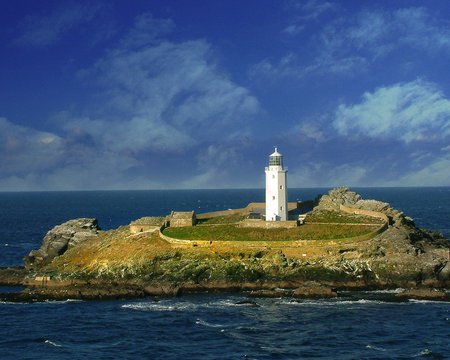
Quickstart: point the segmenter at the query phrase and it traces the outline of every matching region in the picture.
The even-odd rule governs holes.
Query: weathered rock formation
[[[29,270],[38,268],[51,262],[56,256],[60,256],[67,250],[83,242],[88,239],[98,235],[99,229],[97,219],[93,218],[80,218],[78,219],[70,220],[60,225],[56,226],[48,232],[44,238],[40,249],[31,251],[28,256],[24,257],[25,268]]]
[[[314,210],[330,210],[339,211],[341,205],[357,209],[380,212],[386,215],[390,220],[391,224],[399,225],[412,223],[412,219],[405,217],[401,211],[392,208],[388,203],[375,200],[365,200],[358,194],[356,192],[350,191],[345,187],[331,189],[328,194],[321,197],[318,204]]]

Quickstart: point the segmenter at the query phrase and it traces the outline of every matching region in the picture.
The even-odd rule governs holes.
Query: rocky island
[[[149,296],[173,296],[185,293],[212,291],[245,291],[251,296],[285,296],[301,298],[315,298],[339,297],[352,291],[402,289],[394,292],[392,298],[399,301],[408,298],[449,300],[450,268],[450,242],[438,233],[417,228],[413,220],[384,202],[362,199],[360,195],[345,188],[337,188],[310,204],[312,209],[305,214],[301,204],[289,204],[289,219],[295,219],[276,226],[259,218],[258,209],[262,204],[252,203],[245,208],[197,215],[193,212],[173,213],[168,216],[142,218],[117,229],[106,231],[100,229],[96,219],[85,218],[72,220],[51,229],[44,238],[40,249],[31,251],[24,259],[25,267],[0,270],[0,285],[20,285],[25,288],[17,293],[0,294],[1,300],[22,301],[75,298],[84,299],[100,299]]]

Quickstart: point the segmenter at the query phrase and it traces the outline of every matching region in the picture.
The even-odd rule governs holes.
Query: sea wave
[[[427,348],[412,356],[415,358],[418,357],[424,357],[434,359],[444,359],[447,357],[443,355],[443,354],[435,352]]]
[[[207,327],[214,328],[222,328],[226,327],[225,325],[221,324],[214,324],[201,319],[197,319],[195,322],[195,324]]]
[[[152,303],[146,302],[144,303],[137,303],[125,304],[121,306],[121,308],[134,310],[141,311],[182,311],[193,310],[199,307],[193,303]]]
[[[57,347],[62,347],[62,345],[60,344],[58,344],[47,339],[47,340],[44,341],[44,343]]]
[[[311,300],[293,299],[280,299],[277,303],[281,305],[302,306],[317,306],[330,307],[352,305],[370,305],[375,304],[373,305],[385,304],[385,301],[378,300],[360,299],[356,300],[326,299]]]
[[[261,305],[253,301],[238,299],[225,299],[221,300],[200,303],[192,302],[177,302],[176,300],[172,300],[156,302],[135,302],[121,305],[122,308],[140,311],[193,311],[201,308],[204,309],[222,309],[232,307],[257,307]]]
[[[430,303],[443,304],[450,304],[450,301],[431,300],[422,299],[408,299],[408,302],[413,303],[421,303],[426,304]]]
[[[371,344],[367,344],[369,345],[366,345],[366,349],[367,348],[378,351],[383,352],[388,351],[385,349]]]

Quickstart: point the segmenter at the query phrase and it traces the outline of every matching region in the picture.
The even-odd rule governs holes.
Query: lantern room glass
[[[269,159],[269,166],[282,166],[282,157],[280,156],[270,156]]]

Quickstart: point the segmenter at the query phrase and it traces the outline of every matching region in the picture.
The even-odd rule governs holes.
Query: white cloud
[[[300,138],[300,139],[304,138],[313,140],[320,143],[325,141],[326,137],[320,126],[312,121],[304,121],[294,127],[289,133],[291,134],[295,134],[295,138]]]
[[[402,47],[407,47],[427,51],[434,51],[443,49],[450,50],[450,27],[448,23],[440,22],[437,18],[430,15],[426,8],[404,8],[393,11],[369,10],[362,11],[354,17],[339,20],[325,28],[320,38],[322,43],[322,53],[335,58],[344,58],[356,53],[364,54],[369,62],[388,54],[393,50]]]
[[[14,124],[5,118],[0,118],[0,162],[3,174],[15,173],[18,174],[23,174],[34,171],[39,169],[44,171],[58,164],[61,160],[60,153],[63,146],[63,142],[61,138],[54,134],[35,130],[22,126]]]
[[[45,189],[146,188],[177,187],[187,183],[188,179],[199,182],[208,180],[207,174],[195,180],[198,172],[206,173],[200,162],[196,162],[199,144],[216,144],[207,153],[217,159],[226,155],[219,149],[221,143],[247,132],[249,125],[259,110],[258,100],[245,88],[233,82],[218,66],[210,44],[203,40],[195,40],[175,42],[160,38],[171,30],[174,25],[170,19],[160,20],[144,14],[137,18],[133,27],[106,55],[90,67],[79,72],[79,78],[98,93],[90,95],[93,100],[92,107],[83,109],[83,116],[73,111],[63,111],[55,115],[52,120],[56,134],[41,132],[14,124],[5,119],[0,119],[0,165],[2,169],[0,176],[0,187],[7,189]],[[226,172],[226,168],[216,166],[210,176],[219,181],[218,170]],[[174,166],[180,166],[176,179],[172,179],[166,174],[174,172]],[[183,167],[191,160],[193,167]]]
[[[128,47],[135,46],[141,46],[150,44],[159,38],[172,32],[175,28],[175,24],[172,19],[162,19],[154,18],[150,13],[145,13],[138,16],[135,20],[133,26],[125,37],[121,41],[122,46]]]
[[[128,148],[134,151],[149,149],[157,149],[178,151],[202,141],[223,138],[225,134],[234,132],[240,128],[244,128],[249,121],[259,110],[259,102],[246,89],[230,81],[226,75],[218,69],[213,59],[213,55],[209,44],[202,40],[192,40],[178,43],[163,41],[135,49],[133,41],[129,48],[121,46],[84,73],[85,78],[96,78],[105,93],[105,100],[110,111],[103,119],[95,120],[87,119],[75,121],[75,126],[81,126],[94,136],[118,149]],[[116,142],[117,137],[122,141]]]
[[[413,49],[434,54],[439,50],[450,51],[450,27],[448,22],[439,20],[437,16],[432,16],[426,8],[401,8],[393,11],[371,10],[362,10],[353,16],[340,12],[341,16],[336,16],[329,24],[325,23],[322,30],[318,35],[312,32],[313,36],[302,47],[303,52],[306,48],[313,56],[313,60],[307,63],[292,52],[284,56],[279,60],[264,59],[252,67],[250,74],[254,76],[265,76],[273,78],[292,77],[303,78],[308,75],[322,75],[326,74],[351,76],[368,70],[370,65],[379,59],[388,56],[394,49]],[[307,21],[314,19],[331,10],[337,10],[337,6],[328,2],[311,1],[294,4],[294,8],[302,10],[295,20],[285,27],[282,32],[289,35],[304,35]],[[410,60],[409,66],[413,65]]]
[[[450,186],[450,155],[446,155],[438,158],[419,169],[415,169],[402,176],[394,181],[388,182],[384,185],[391,186]]]
[[[102,8],[99,4],[94,5],[71,3],[65,3],[50,13],[46,14],[35,14],[27,16],[19,26],[18,31],[18,36],[15,40],[15,44],[22,46],[33,46],[40,47],[52,45],[56,43],[69,31],[77,26],[91,22]]]
[[[355,56],[348,57],[341,59],[334,58],[328,54],[323,54],[316,58],[313,63],[306,65],[293,53],[289,53],[281,58],[278,62],[275,62],[265,59],[251,67],[250,72],[251,77],[256,78],[262,75],[263,76],[274,79],[290,77],[295,77],[301,79],[310,75],[321,75],[325,74],[342,75],[352,75],[365,70],[368,64],[367,60],[363,57]]]
[[[288,7],[289,11],[294,11],[296,18],[300,20],[315,20],[319,18],[323,14],[336,9],[337,5],[331,2],[318,0],[311,0],[307,1],[300,1],[292,2],[288,3]]]
[[[372,138],[399,139],[407,143],[417,140],[432,140],[445,138],[450,135],[450,102],[438,88],[435,84],[421,80],[417,80],[407,83],[399,83],[391,86],[378,88],[372,93],[367,92],[363,95],[360,103],[353,105],[341,104],[337,109],[333,123],[334,128],[343,136],[357,136],[361,135]]]
[[[302,32],[305,28],[305,26],[303,25],[296,24],[293,24],[289,25],[282,30],[282,34],[283,33],[291,35],[296,35]]]

